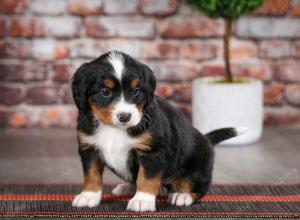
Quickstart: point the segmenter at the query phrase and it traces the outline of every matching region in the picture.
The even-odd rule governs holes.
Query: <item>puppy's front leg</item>
[[[92,146],[85,147],[80,146],[79,151],[82,162],[84,174],[84,181],[83,188],[82,192],[75,197],[72,203],[72,206],[79,207],[84,207],[86,206],[91,207],[95,207],[100,203],[102,195],[102,176],[104,164],[100,158],[98,153]]]
[[[147,178],[146,176],[144,166],[140,165],[136,184],[137,186],[137,190],[134,196],[129,202],[127,208],[127,210],[136,211],[136,212],[143,211],[155,211],[156,209],[156,196],[158,192],[160,185],[160,177]]]

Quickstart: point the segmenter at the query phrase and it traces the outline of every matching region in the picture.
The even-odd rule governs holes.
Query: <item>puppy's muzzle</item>
[[[121,123],[125,123],[129,121],[131,117],[131,114],[129,113],[121,112],[123,113],[119,113],[117,116],[119,120]]]

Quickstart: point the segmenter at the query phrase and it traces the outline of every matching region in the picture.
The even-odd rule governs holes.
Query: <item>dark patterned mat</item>
[[[45,217],[50,218],[101,217],[129,218],[140,217],[163,218],[177,217],[182,218],[186,217],[229,218],[253,217],[262,218],[266,217],[273,218],[284,218],[282,217],[295,218],[300,217],[300,184],[292,185],[213,185],[207,195],[196,203],[188,207],[178,207],[167,204],[165,197],[159,197],[157,201],[157,212],[152,212],[138,213],[126,211],[127,202],[131,196],[114,196],[110,195],[111,185],[105,186],[104,196],[100,205],[94,208],[75,208],[71,206],[71,202],[75,194],[79,193],[81,188],[79,184],[28,184],[24,185],[18,184],[0,184],[0,216],[5,217]]]

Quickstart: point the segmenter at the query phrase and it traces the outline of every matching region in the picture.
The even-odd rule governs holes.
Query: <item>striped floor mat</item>
[[[175,217],[180,218],[188,217],[219,218],[227,218],[258,217],[281,218],[285,217],[292,218],[300,217],[300,184],[294,185],[213,185],[206,196],[194,204],[188,207],[178,207],[167,204],[165,197],[159,197],[157,201],[157,212],[152,212],[138,213],[126,211],[127,202],[131,196],[112,196],[110,193],[112,186],[106,185],[101,204],[97,207],[93,208],[75,208],[71,206],[71,202],[75,194],[80,192],[81,186],[77,184],[0,184],[0,216],[5,217],[43,217],[52,218],[99,217],[131,218],[136,217],[167,218]]]

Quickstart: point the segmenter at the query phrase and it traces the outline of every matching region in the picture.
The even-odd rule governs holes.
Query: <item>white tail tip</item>
[[[240,135],[245,133],[249,131],[249,128],[247,127],[238,127],[236,129],[235,127],[238,136],[239,135]]]

